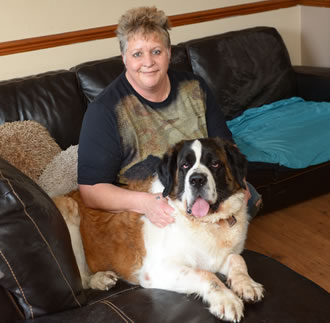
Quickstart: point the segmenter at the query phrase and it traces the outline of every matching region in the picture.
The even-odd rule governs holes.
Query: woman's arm
[[[111,184],[103,183],[92,185],[79,185],[80,194],[87,207],[105,210],[111,212],[118,212],[131,211],[146,215],[149,220],[158,227],[163,227],[175,220],[171,215],[173,208],[168,205],[167,199],[162,197],[162,194],[154,194],[143,192],[131,191]]]

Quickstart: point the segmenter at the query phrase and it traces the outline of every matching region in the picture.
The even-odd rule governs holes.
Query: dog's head
[[[188,214],[190,214],[196,218],[200,218],[215,212],[219,209],[220,203],[224,201],[229,197],[243,188],[245,188],[244,178],[246,174],[247,166],[247,160],[232,143],[219,139],[208,139],[210,138],[190,141],[183,141],[175,145],[169,152],[165,154],[157,169],[158,178],[164,187],[163,194],[164,197],[168,196],[172,199],[178,199],[184,203]]]

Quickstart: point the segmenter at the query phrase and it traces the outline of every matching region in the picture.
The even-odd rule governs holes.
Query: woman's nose
[[[149,67],[153,65],[154,63],[153,57],[152,54],[148,53],[144,55],[143,60],[143,65],[147,67]]]

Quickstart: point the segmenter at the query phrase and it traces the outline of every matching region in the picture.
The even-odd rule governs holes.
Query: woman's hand
[[[149,198],[147,200],[145,205],[145,209],[143,213],[153,224],[161,228],[162,228],[169,224],[174,222],[176,220],[171,215],[174,210],[168,203],[168,200],[165,198],[160,194],[149,194]]]
[[[243,179],[245,180],[243,180],[245,184],[246,188],[245,189],[245,197],[244,199],[246,203],[247,203],[250,198],[251,198],[251,194],[245,178]]]
[[[100,209],[115,213],[127,211],[137,212],[138,213],[143,214],[154,224],[159,227],[164,227],[168,224],[174,222],[174,218],[171,216],[173,209],[168,203],[167,199],[162,197],[162,193],[154,194],[129,190],[111,184],[101,183],[102,184],[88,185],[80,185],[79,187],[81,195],[86,206],[97,209]]]

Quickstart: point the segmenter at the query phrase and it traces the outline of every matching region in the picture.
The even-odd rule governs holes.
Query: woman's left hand
[[[246,203],[247,203],[250,198],[251,198],[251,194],[250,192],[245,178],[244,177],[245,188],[246,186],[245,191],[245,195],[244,199]]]

